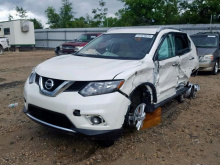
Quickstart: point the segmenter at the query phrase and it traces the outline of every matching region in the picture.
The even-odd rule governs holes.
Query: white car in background
[[[10,48],[9,42],[8,38],[4,37],[0,37],[0,54],[2,54],[4,50],[4,49],[9,48]]]
[[[111,142],[120,137],[124,125],[128,125],[140,129],[147,112],[152,112],[156,109],[174,98],[178,97],[182,100],[186,97],[195,97],[197,91],[200,87],[189,83],[189,79],[192,73],[198,69],[198,59],[195,46],[187,34],[174,28],[161,28],[114,28],[103,34],[95,39],[78,52],[74,54],[52,58],[40,64],[32,70],[30,77],[26,81],[24,89],[24,113],[38,123],[63,131],[74,134],[77,133],[93,137],[100,140]]]

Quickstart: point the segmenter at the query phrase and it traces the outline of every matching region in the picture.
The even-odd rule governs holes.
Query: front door
[[[174,44],[174,37],[172,34],[168,34],[163,37],[163,38],[158,50],[156,54],[156,60],[158,64],[158,75],[157,77],[158,83],[156,87],[157,89],[158,100],[159,102],[164,100],[176,94],[176,88],[178,85],[178,67],[180,63],[180,57],[175,55]]]

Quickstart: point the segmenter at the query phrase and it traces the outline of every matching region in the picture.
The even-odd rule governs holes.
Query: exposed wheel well
[[[129,97],[131,101],[131,103],[129,107],[126,115],[125,118],[124,127],[129,126],[129,115],[133,114],[138,105],[142,104],[143,103],[147,104],[148,105],[150,104],[152,100],[151,95],[147,87],[145,86],[147,85],[142,85],[138,86],[136,89],[135,88],[132,92]]]
[[[132,93],[130,97],[131,102],[130,109],[131,113],[139,104],[149,102],[147,103],[151,103],[151,95],[149,91],[145,85],[140,85],[142,86],[137,87]]]

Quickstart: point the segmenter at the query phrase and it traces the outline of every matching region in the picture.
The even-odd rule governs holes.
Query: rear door
[[[180,64],[178,68],[179,72],[178,81],[178,86],[181,86],[186,84],[187,83],[190,76],[194,67],[194,61],[196,61],[195,56],[192,55],[192,53],[190,45],[191,45],[189,40],[187,36],[187,34],[183,33],[174,33],[175,45],[175,54],[180,57]]]
[[[158,100],[159,102],[164,100],[176,94],[176,88],[178,84],[178,68],[180,61],[180,57],[175,55],[174,44],[174,38],[173,34],[166,34],[163,38],[159,47],[156,54],[155,59],[158,66],[158,71],[157,80],[158,82],[156,86],[157,90]]]

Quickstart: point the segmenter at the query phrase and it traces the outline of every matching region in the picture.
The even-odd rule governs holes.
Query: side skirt
[[[163,105],[169,102],[180,95],[186,92],[190,87],[185,87],[181,89],[179,89],[176,93],[176,94],[169,98],[159,103],[155,104],[147,104],[147,107],[145,108],[145,112],[150,113],[152,112]]]

